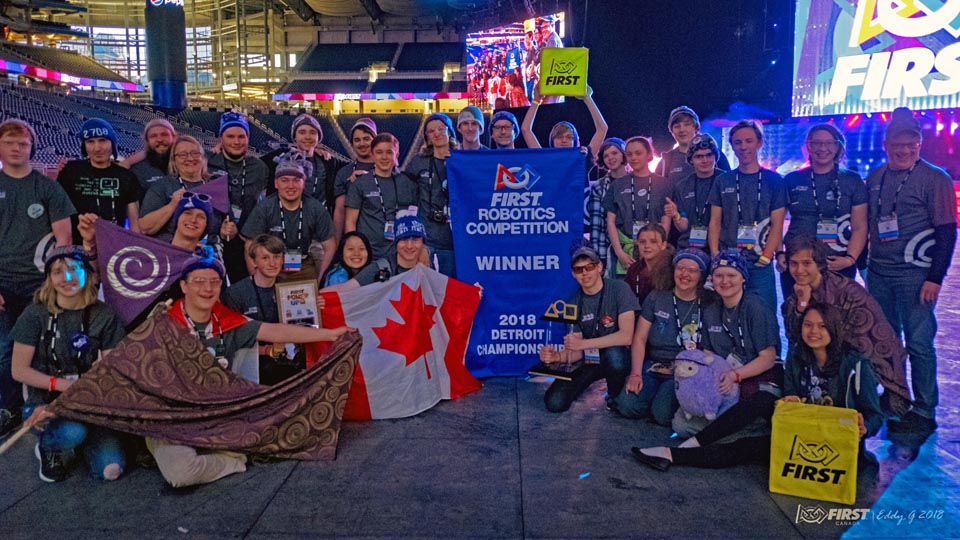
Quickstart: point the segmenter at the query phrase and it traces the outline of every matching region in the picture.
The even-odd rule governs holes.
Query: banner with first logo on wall
[[[549,305],[559,299],[569,299],[576,286],[570,270],[570,248],[583,237],[583,191],[586,156],[577,149],[455,151],[447,161],[451,210],[458,279],[468,283],[479,283],[483,288],[483,297],[475,319],[466,357],[466,366],[476,377],[522,375],[538,361],[539,347],[547,343],[561,343],[564,331],[561,325],[539,320]]]

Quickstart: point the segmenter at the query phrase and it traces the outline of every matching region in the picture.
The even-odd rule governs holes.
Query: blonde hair
[[[34,295],[34,302],[45,306],[48,311],[53,314],[58,314],[64,311],[57,303],[57,298],[58,294],[52,278],[52,272],[47,274],[44,282]],[[86,308],[97,302],[99,282],[97,275],[94,269],[88,266],[84,265],[87,274],[85,282],[80,292],[81,305],[80,309]],[[50,264],[52,265],[63,264],[67,264],[67,259],[59,259]]]
[[[198,139],[188,135],[179,135],[171,147],[169,163],[168,167],[170,175],[179,175],[175,162],[176,160],[174,155],[178,146],[182,143],[189,143],[195,145],[201,154],[202,165],[201,176],[204,180],[208,179],[210,176],[207,166],[207,161],[203,145]]]

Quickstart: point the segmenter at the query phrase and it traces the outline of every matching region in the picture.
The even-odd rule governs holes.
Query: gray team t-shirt
[[[43,263],[46,250],[55,245],[51,224],[77,213],[62,186],[34,170],[22,178],[13,178],[0,170],[0,242],[0,288],[29,294],[40,286],[44,280]]]
[[[333,237],[333,225],[332,220],[326,208],[320,201],[303,196],[301,208],[293,211],[282,208],[277,194],[272,194],[255,207],[241,232],[245,238],[251,239],[260,234],[271,234],[283,240],[287,249],[297,250],[303,255],[307,255],[311,242],[322,242]]]
[[[578,288],[571,298],[570,302],[578,306],[578,313],[579,321],[574,325],[582,334],[585,339],[591,339],[616,333],[619,329],[618,315],[631,311],[636,312],[640,310],[640,306],[636,297],[627,284],[619,280],[611,280],[603,278],[603,287],[599,293],[588,295],[583,292],[582,288]]]
[[[279,315],[275,289],[271,287],[264,288],[256,285],[250,276],[232,285],[223,292],[222,299],[223,303],[232,310],[236,311],[249,318],[263,322],[274,323],[279,323]]]
[[[231,213],[230,217],[242,229],[252,210],[263,197],[268,180],[269,170],[265,163],[259,159],[251,156],[246,156],[242,162],[227,161],[220,153],[208,155],[208,168],[213,177],[224,173],[228,178],[228,193],[231,206],[237,206],[240,210],[240,219]]]
[[[722,208],[722,217],[719,244],[720,249],[737,248],[738,226],[743,225],[757,224],[761,250],[763,241],[770,229],[770,217],[773,211],[785,208],[787,203],[787,197],[782,177],[774,171],[762,169],[758,173],[744,174],[737,170],[724,173],[718,176],[714,182],[710,197],[710,205]],[[759,257],[755,250],[743,250],[748,262],[755,262]]]
[[[720,171],[715,169],[713,175],[707,178],[699,178],[695,172],[676,184],[671,198],[677,206],[680,216],[688,219],[688,229],[680,232],[678,239],[678,248],[688,248],[691,229],[695,227],[708,227],[711,213],[711,207],[709,199],[713,184]]]
[[[769,309],[757,295],[745,293],[737,306],[733,308],[726,308],[721,300],[705,306],[703,313],[703,327],[706,331],[703,349],[711,351],[724,358],[735,352],[744,365],[757,357],[760,351],[772,346],[779,355],[780,347],[778,319],[770,316]]]
[[[950,177],[942,170],[921,159],[907,178],[908,171],[889,171],[887,164],[874,170],[867,178],[869,194],[868,218],[870,246],[870,271],[885,276],[893,276],[903,272],[927,272],[931,265],[927,251],[932,247],[933,229],[938,226],[956,224],[956,198]],[[899,232],[897,240],[880,241],[878,225],[880,218],[895,212]],[[895,192],[903,185],[898,197]]]
[[[182,188],[188,191],[195,187],[201,186],[204,182],[191,182],[182,180],[176,176],[166,176],[154,182],[145,196],[140,209],[140,217],[160,209],[171,201],[173,193]],[[176,231],[176,224],[171,215],[171,219],[153,236],[167,242],[171,241]],[[219,237],[220,225],[225,215],[215,210],[213,221],[207,224],[207,236],[214,240]]]
[[[447,176],[445,160],[435,158],[428,156],[418,155],[412,159],[404,172],[409,179],[414,182],[417,190],[417,200],[418,214],[424,224],[426,235],[426,244],[431,247],[443,250],[453,250],[453,244],[452,232],[449,222],[449,196],[447,186]],[[440,223],[432,218],[441,216],[434,214],[442,214],[446,219],[444,223]]]
[[[845,254],[851,231],[851,208],[867,204],[867,191],[865,183],[856,173],[843,169],[837,169],[825,174],[814,174],[809,167],[789,174],[784,179],[789,198],[790,225],[784,238],[784,244],[789,245],[790,241],[800,234],[816,236],[818,223],[822,220],[831,220],[837,225],[838,235],[836,241],[827,245],[837,254]]]
[[[345,203],[346,208],[359,209],[356,230],[369,239],[373,251],[371,259],[382,258],[388,254],[393,244],[392,240],[385,238],[384,233],[386,220],[395,222],[397,211],[416,204],[416,186],[400,173],[389,177],[380,177],[371,172],[359,177],[348,186]]]
[[[673,291],[663,291],[655,290],[650,293],[643,302],[641,316],[652,324],[647,338],[646,359],[672,361],[683,349],[681,343],[689,341],[699,342],[702,338],[703,332],[701,324],[704,302],[695,299],[689,301],[676,298],[676,308],[674,304],[675,297]],[[678,315],[680,322],[680,331],[678,331]]]
[[[357,161],[353,161],[340,168],[335,177],[334,193],[335,197],[345,196],[350,183],[350,177],[356,170],[368,172],[375,170],[373,162],[366,163]]]
[[[665,198],[671,195],[670,183],[664,178],[654,174],[644,178],[635,177],[631,174],[614,180],[606,194],[602,203],[604,210],[615,214],[615,224],[622,233],[629,237],[633,238],[633,221],[640,221],[648,223],[659,223],[664,214]]]
[[[129,170],[135,175],[140,185],[140,192],[142,197],[145,197],[151,186],[159,180],[169,175],[168,171],[160,169],[151,164],[148,160],[144,159],[131,165]]]

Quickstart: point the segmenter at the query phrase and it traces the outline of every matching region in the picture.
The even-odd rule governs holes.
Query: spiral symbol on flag
[[[842,253],[846,252],[852,233],[851,224],[851,216],[849,213],[837,218],[837,243],[828,244],[834,251]]]
[[[765,244],[766,245],[770,232],[770,218],[768,217],[760,221],[757,225],[757,242],[754,246],[754,250],[758,255],[762,255]]]
[[[171,278],[171,266],[168,256],[162,262],[151,252],[145,248],[137,246],[130,246],[121,249],[109,259],[106,271],[108,281],[113,289],[126,298],[137,299],[149,298],[161,292],[168,284]],[[137,270],[139,275],[148,274],[141,278],[135,278],[130,275],[130,270]]]
[[[41,272],[43,272],[45,268],[45,259],[50,250],[54,248],[56,244],[56,239],[52,231],[41,238],[36,247],[33,261],[37,269]]]
[[[930,228],[920,232],[911,239],[907,244],[904,251],[904,258],[905,262],[924,268],[930,268],[932,261],[932,257],[927,252],[937,243],[933,237],[934,229]]]

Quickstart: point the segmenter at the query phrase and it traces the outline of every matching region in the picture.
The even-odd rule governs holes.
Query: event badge
[[[690,229],[690,233],[688,241],[688,246],[700,248],[706,247],[707,233],[707,227],[699,226],[695,226]]]
[[[735,369],[744,365],[743,361],[740,358],[735,352],[730,352],[726,358],[729,365]]]
[[[235,221],[239,222],[240,218],[241,218],[242,210],[240,206],[238,205],[231,204],[230,209],[231,207],[231,213],[233,217],[234,221]]]
[[[89,336],[81,332],[73,336],[71,340],[71,346],[74,352],[82,353],[86,351],[90,347],[91,343]]]
[[[384,239],[392,241],[395,239],[394,221],[390,220],[385,222],[384,229]]]
[[[293,250],[287,250],[284,255],[283,272],[296,272],[302,270],[302,260],[303,256],[300,252]]]
[[[838,223],[834,220],[828,219],[824,219],[817,222],[816,237],[817,239],[827,244],[836,244],[838,240]]]
[[[737,241],[737,247],[744,249],[752,249],[757,243],[757,227],[755,223],[750,225],[742,225],[738,226]]]
[[[638,220],[634,220],[632,227],[632,237],[635,241],[638,237],[640,230],[647,225],[648,221]]]
[[[880,217],[878,224],[879,238],[880,242],[885,242],[897,240],[899,238],[899,234],[897,218],[895,214]]]
[[[600,354],[598,348],[589,348],[584,350],[584,357],[586,362],[591,363],[600,363]]]

